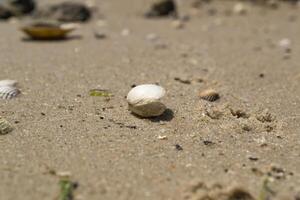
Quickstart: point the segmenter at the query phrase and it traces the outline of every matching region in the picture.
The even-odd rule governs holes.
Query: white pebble
[[[237,14],[245,14],[247,12],[247,8],[246,7],[243,3],[239,3],[235,4],[233,8],[233,12]]]
[[[286,49],[290,48],[291,44],[291,40],[287,38],[285,38],[281,39],[278,43],[279,47]]]
[[[128,36],[130,34],[130,30],[128,29],[124,29],[121,31],[121,35],[124,36]]]

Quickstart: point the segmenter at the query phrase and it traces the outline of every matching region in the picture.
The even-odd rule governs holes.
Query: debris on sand
[[[183,149],[181,145],[177,144],[176,143],[175,148],[177,151],[182,151]]]
[[[209,107],[204,110],[206,116],[207,116],[212,119],[221,119],[224,114],[222,110],[218,108],[215,108]]]
[[[172,0],[161,0],[161,1],[156,3],[152,5],[151,9],[147,12],[145,13],[145,17],[151,18],[156,17],[161,17],[173,15],[176,16],[177,10],[175,2]]]
[[[175,77],[174,80],[180,83],[185,84],[191,84],[191,81],[187,79],[184,79],[179,77]]]
[[[146,35],[146,40],[153,42],[157,41],[159,38],[160,37],[156,34],[154,33],[150,33]]]
[[[37,10],[34,14],[33,17],[38,18],[44,18],[56,20],[64,22],[83,22],[87,21],[91,18],[92,14],[92,12],[85,4],[74,2],[62,2],[64,3],[56,4]]]
[[[74,198],[74,194],[73,194],[75,189],[78,187],[78,183],[70,181],[69,179],[62,179],[59,181],[60,189],[59,200],[73,200]]]
[[[167,140],[169,138],[167,136],[163,135],[164,136],[160,135],[157,137],[157,139],[162,140]]]
[[[180,29],[184,28],[184,24],[185,25],[183,21],[181,20],[180,20],[176,19],[178,20],[174,20],[171,22],[171,26],[175,29]]]
[[[236,14],[243,15],[247,13],[248,9],[245,4],[241,3],[236,3],[233,8],[233,12]]]
[[[260,112],[260,113],[256,115],[256,119],[261,122],[264,123],[273,122],[275,120],[275,116],[274,115],[270,113],[268,109],[266,109]]]
[[[290,53],[291,51],[291,45],[292,43],[290,39],[288,38],[284,38],[282,39],[278,42],[278,46],[282,49],[283,49],[285,53]]]
[[[275,195],[275,193],[269,186],[269,182],[270,182],[269,178],[265,178],[262,185],[258,199],[259,200],[268,200]]]
[[[221,184],[216,183],[214,184],[208,185],[202,182],[196,182],[198,183],[192,185],[187,192],[186,196],[185,194],[185,199],[190,200],[195,200],[193,199],[202,200],[239,200],[237,199],[244,200],[252,200],[256,199],[245,189],[240,187],[233,186],[227,187],[225,187]]]
[[[35,8],[35,1],[33,0],[3,0],[5,1],[0,1],[0,19],[7,19],[14,16],[20,16],[31,13]]]
[[[125,37],[130,35],[130,30],[128,28],[124,28],[121,32],[121,35]]]
[[[91,96],[100,97],[110,97],[114,96],[107,90],[103,89],[92,89],[89,91],[89,95]]]
[[[36,22],[27,25],[23,27],[22,28],[21,30],[28,35],[31,39],[38,40],[58,40],[66,38],[67,34],[74,30],[75,30],[76,26],[71,25],[67,25],[54,22]]]
[[[94,37],[97,39],[103,39],[107,38],[107,34],[104,32],[100,31],[96,30],[98,31],[94,31]]]

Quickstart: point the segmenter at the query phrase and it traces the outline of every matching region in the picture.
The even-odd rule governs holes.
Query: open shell
[[[165,89],[160,86],[152,84],[143,84],[145,85],[140,85],[135,87],[128,93],[127,98],[130,112],[131,111],[135,114],[142,117],[154,117],[163,114],[166,109],[166,107],[161,101],[160,103],[161,98],[166,94]]]
[[[12,86],[0,86],[0,99],[11,99],[15,97],[20,94],[20,90],[19,90],[16,88]]]
[[[10,133],[13,129],[12,125],[6,120],[0,116],[0,135],[2,135]]]
[[[40,40],[52,40],[61,39],[65,38],[68,33],[72,31],[77,27],[73,26],[70,26],[62,25],[51,23],[35,23],[30,25],[29,25],[22,28],[23,32],[24,32],[33,39]]]

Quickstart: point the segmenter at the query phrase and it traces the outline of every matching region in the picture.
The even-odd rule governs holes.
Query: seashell
[[[12,125],[6,120],[0,116],[0,135],[2,135],[10,133],[13,129]]]
[[[0,89],[0,99],[11,99],[15,97],[19,94],[20,94],[20,90],[19,90],[16,88],[12,86],[1,86]]]
[[[40,40],[50,40],[61,39],[65,38],[68,33],[72,31],[76,28],[73,24],[72,26],[61,24],[63,25],[47,22],[42,22],[40,23],[34,23],[30,25],[23,27],[22,30],[24,32],[33,39]]]
[[[127,100],[129,105],[129,110],[133,112],[135,114],[142,117],[153,117],[158,116],[163,114],[166,109],[166,106],[162,103],[160,102],[161,98],[165,95],[166,92],[165,89],[160,86],[153,84],[144,84],[135,87],[131,89],[127,96]]]
[[[5,86],[16,86],[17,85],[17,81],[13,80],[1,80],[0,83],[0,87]]]
[[[200,93],[199,95],[201,99],[202,99],[213,102],[214,101],[218,100],[220,98],[219,94],[214,90],[212,89],[209,89],[205,90],[201,92]]]

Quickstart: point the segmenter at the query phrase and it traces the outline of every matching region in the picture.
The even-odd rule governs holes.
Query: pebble
[[[157,138],[160,140],[167,140],[168,138],[168,137],[164,135],[164,136],[159,135]]]
[[[180,29],[184,28],[184,24],[183,21],[179,20],[174,20],[173,22],[172,20],[171,26],[176,29]]]
[[[130,30],[126,28],[121,31],[121,35],[125,37],[130,35]]]
[[[154,33],[150,33],[146,35],[146,40],[151,41],[156,41],[159,37]]]
[[[236,4],[235,4],[233,8],[233,12],[236,14],[242,15],[247,13],[247,7],[242,3],[238,3]]]

